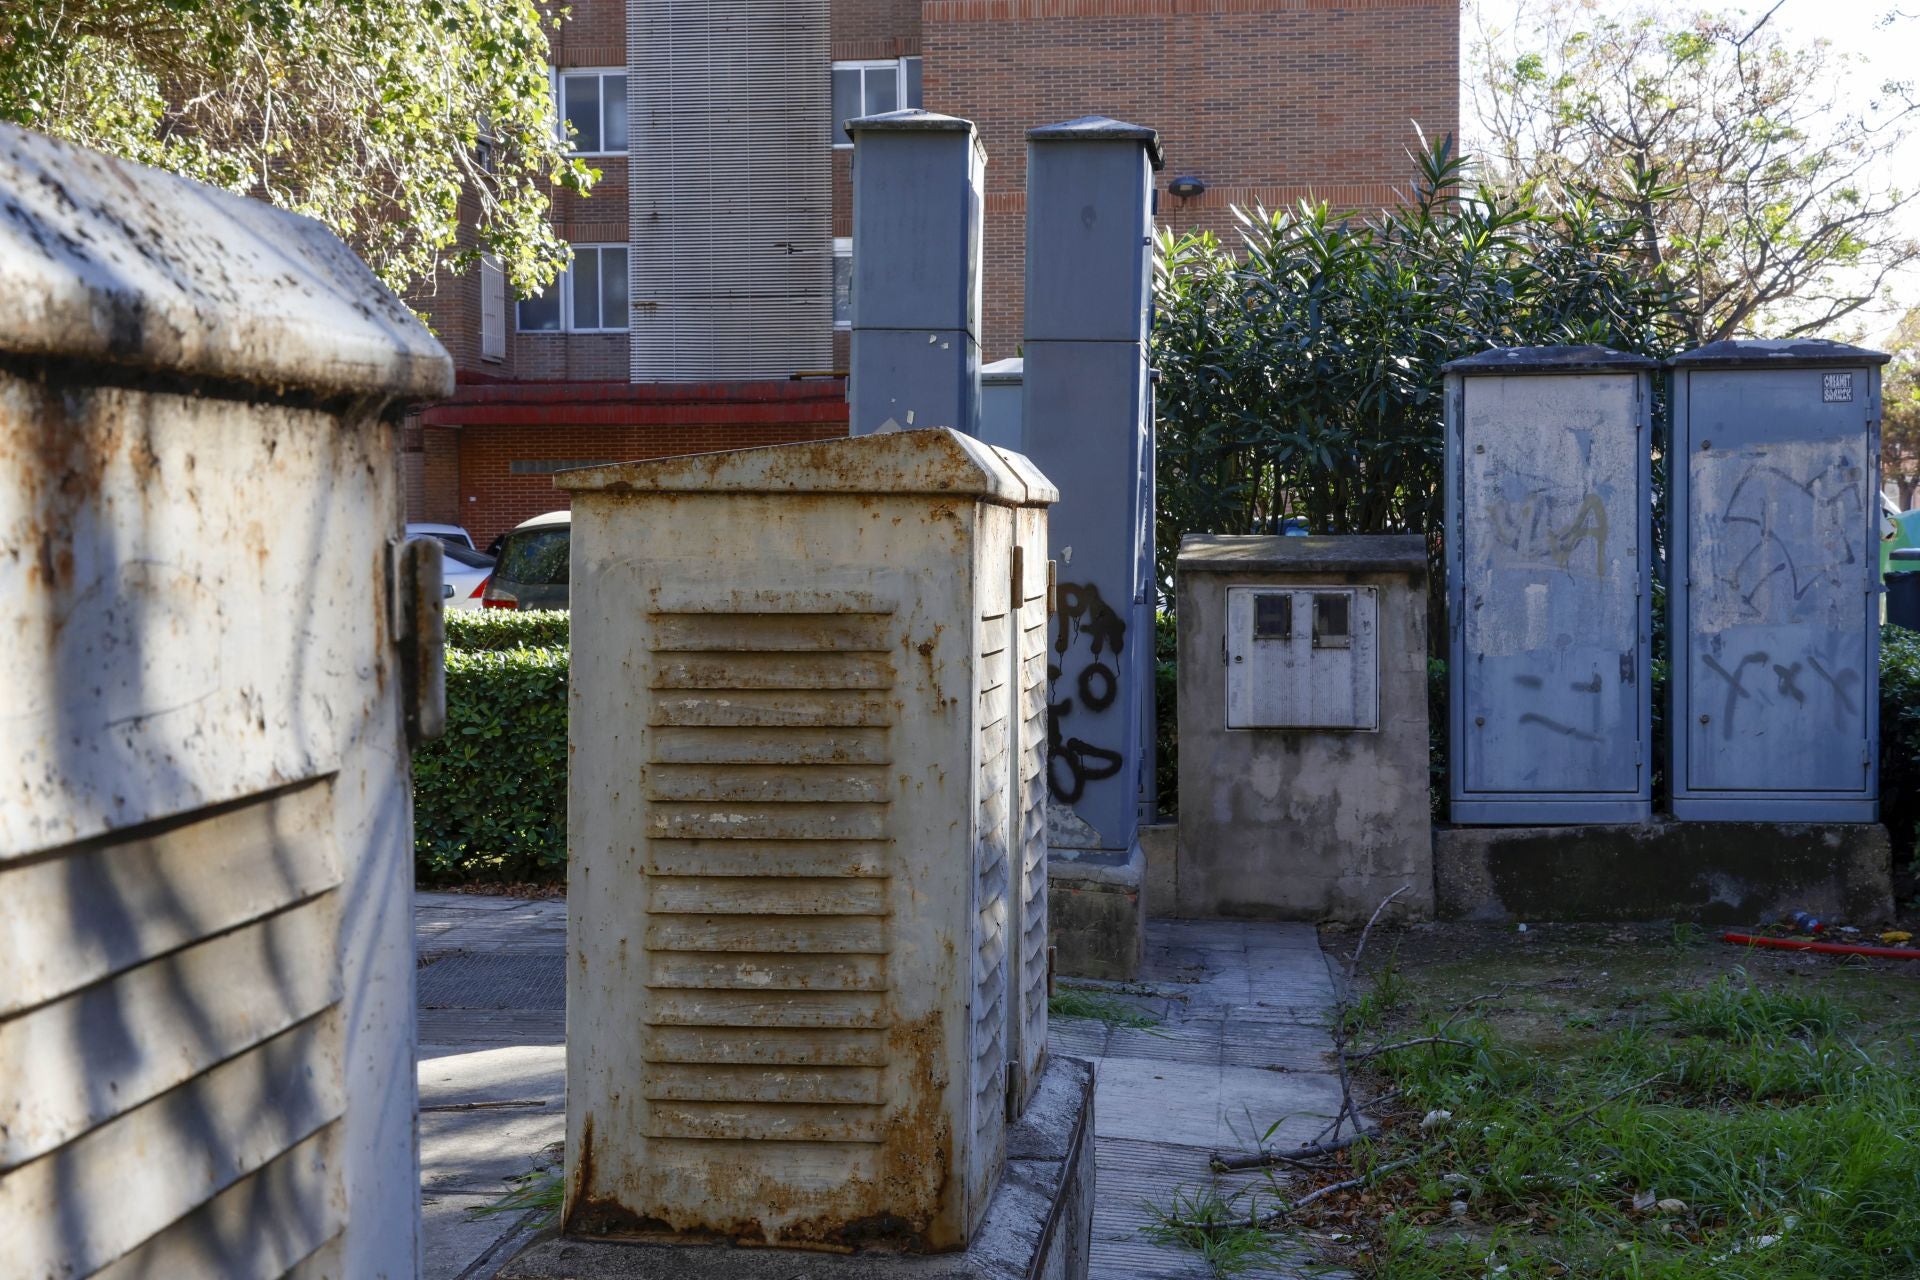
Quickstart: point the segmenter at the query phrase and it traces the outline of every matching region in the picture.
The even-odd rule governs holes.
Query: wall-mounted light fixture
[[[1173,179],[1168,186],[1169,192],[1179,198],[1187,199],[1199,196],[1207,190],[1207,184],[1197,176],[1185,175]]]

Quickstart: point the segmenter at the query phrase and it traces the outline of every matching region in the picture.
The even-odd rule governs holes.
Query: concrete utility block
[[[1146,861],[1145,879],[1143,884],[1145,913],[1156,916],[1167,916],[1175,913],[1177,901],[1178,822],[1167,821],[1141,827],[1137,836]]]
[[[1577,827],[1437,828],[1434,838],[1437,913],[1441,918],[1482,922],[1525,920],[1612,921],[1675,919],[1710,924],[1754,923],[1802,909],[1861,925],[1883,921],[1891,915],[1890,848],[1886,829],[1878,824],[1721,823],[1657,820],[1650,823]]]
[[[1180,798],[1176,915],[1302,920],[1364,920],[1384,897],[1406,885],[1395,911],[1421,917],[1432,905],[1426,654],[1426,548],[1418,536],[1187,537],[1178,558]]]
[[[1101,850],[1055,849],[1048,862],[1049,924],[1056,973],[1069,976],[1128,981],[1138,977],[1144,953],[1147,860],[1141,845],[1135,842],[1124,855]]]
[[[1007,1167],[976,1237],[964,1252],[936,1255],[871,1252],[840,1254],[774,1249],[565,1238],[549,1234],[534,1241],[498,1273],[497,1280],[1084,1280],[1088,1273],[1095,1181],[1092,1065],[1079,1059],[1051,1058],[1023,1117],[1007,1130]]]

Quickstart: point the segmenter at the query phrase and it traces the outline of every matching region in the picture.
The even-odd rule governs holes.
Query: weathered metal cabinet
[[[1671,685],[1669,726],[1672,809],[1676,817],[1698,819],[1868,822],[1877,819],[1878,603],[1877,519],[1880,352],[1829,342],[1729,341],[1687,352],[1673,361],[1673,433],[1669,503]]]
[[[1140,825],[1153,817],[1153,639],[1157,592],[1154,580],[1154,432],[1146,339],[1151,305],[1152,176],[1162,162],[1158,134],[1150,128],[1094,116],[1029,130],[1022,429],[1025,454],[1050,475],[1072,477],[1051,520],[1052,556],[1057,563],[1059,593],[1050,684],[1050,791],[1056,807],[1055,843],[1125,856]]]
[[[1597,347],[1499,348],[1447,365],[1445,486],[1449,629],[1450,812],[1457,823],[1559,824],[1647,820],[1651,812],[1651,421],[1654,360]]]
[[[418,1271],[418,1161],[414,1116],[411,804],[405,723],[432,710],[408,696],[437,670],[437,559],[403,543],[394,400],[448,395],[451,363],[416,319],[321,226],[264,205],[0,125],[0,456],[0,592],[9,618],[0,636],[0,1100],[0,1273],[10,1276],[408,1278]]]
[[[855,120],[846,125],[855,142],[854,168],[850,434],[858,435],[887,430],[941,427],[975,433],[979,417],[982,209],[986,155],[971,121],[918,110],[904,110]]]
[[[1000,1176],[1009,1100],[1041,1063],[1046,1036],[1044,835],[1033,800],[1042,772],[1046,482],[1030,465],[950,430],[918,430],[584,470],[557,477],[574,496],[566,1230],[581,1232],[667,1231],[806,1247],[889,1241],[931,1251],[964,1246]]]

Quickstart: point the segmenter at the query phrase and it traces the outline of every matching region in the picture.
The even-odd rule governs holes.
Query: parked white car
[[[483,592],[495,566],[494,559],[466,545],[448,542],[443,548],[444,605],[446,609],[476,610],[482,607]]]
[[[457,525],[428,522],[408,522],[405,527],[405,532],[408,537],[431,537],[436,538],[450,546],[463,547],[470,551],[476,548],[467,530]]]

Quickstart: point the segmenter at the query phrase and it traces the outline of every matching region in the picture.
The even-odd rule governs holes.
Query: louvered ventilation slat
[[[649,866],[644,980],[650,991],[644,1041],[645,1132],[652,1138],[689,1142],[746,1141],[871,1145],[885,1138],[890,926],[888,864],[893,670],[887,613],[739,613],[690,608],[648,615],[653,688],[659,691],[644,778]]]
[[[631,330],[632,376],[637,381],[782,377],[798,369],[825,367],[831,360],[832,306],[830,46],[828,0],[743,0],[722,6],[685,0],[635,0],[629,4],[630,128],[635,153],[646,157],[630,178],[635,309]]]

